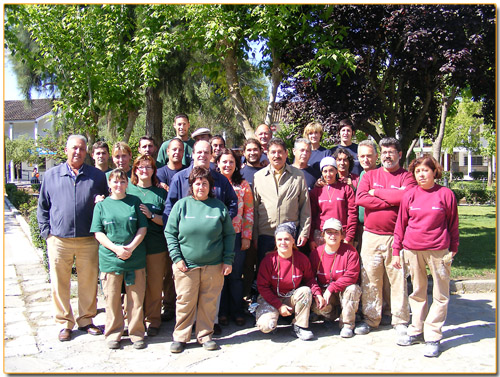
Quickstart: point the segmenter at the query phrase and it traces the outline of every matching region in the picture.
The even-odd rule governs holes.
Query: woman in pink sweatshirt
[[[409,170],[414,176],[419,185],[406,193],[402,198],[395,229],[393,248],[393,266],[401,269],[402,262],[399,257],[403,250],[404,263],[409,265],[410,274],[413,286],[413,293],[408,297],[412,313],[412,320],[406,335],[399,339],[397,343],[403,347],[426,341],[424,355],[428,357],[438,357],[443,324],[446,318],[449,299],[449,289],[451,266],[453,258],[458,251],[459,237],[457,203],[454,193],[449,189],[436,184],[434,179],[439,179],[442,174],[442,168],[432,156],[426,155],[413,161],[410,165]],[[433,278],[433,301],[428,311],[427,288],[428,284],[426,266],[428,266]]]

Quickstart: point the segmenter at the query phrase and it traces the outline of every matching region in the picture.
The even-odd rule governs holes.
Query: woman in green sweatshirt
[[[193,324],[196,318],[196,326],[195,331],[198,343],[208,350],[214,350],[219,347],[212,339],[217,300],[224,283],[224,276],[231,273],[234,254],[235,233],[229,213],[223,202],[215,198],[213,194],[213,180],[209,170],[203,167],[194,167],[189,177],[190,192],[188,196],[176,202],[169,216],[165,230],[169,253],[173,263],[174,282],[177,296],[176,303],[176,323],[173,334],[173,342],[170,349],[173,353],[182,352],[190,339]]]
[[[143,307],[146,279],[145,269],[146,265],[146,248],[142,242],[146,234],[148,224],[145,216],[140,209],[141,201],[135,196],[127,194],[128,178],[125,172],[121,169],[115,169],[109,174],[108,183],[111,192],[110,196],[96,204],[93,215],[91,230],[99,243],[99,266],[106,303],[106,315],[105,336],[109,349],[120,349],[120,342],[124,328],[124,317],[121,299],[121,289],[124,281],[127,300],[126,308],[128,323],[128,333],[135,349],[145,348],[144,337]]]

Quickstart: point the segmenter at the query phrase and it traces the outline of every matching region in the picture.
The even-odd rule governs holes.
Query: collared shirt
[[[278,189],[278,183],[281,177],[285,170],[285,165],[279,170],[277,170],[271,167],[270,169],[272,170],[274,179],[276,186],[277,191]]]
[[[69,165],[65,162],[46,172],[41,186],[37,212],[37,218],[42,237],[46,239],[49,234],[63,238],[87,237],[91,236],[90,229],[93,213],[95,197],[99,195],[107,195],[108,188],[105,174],[97,168],[84,164],[79,170],[77,175],[73,178],[75,172],[70,172]]]
[[[293,221],[296,225],[300,235],[305,238],[309,238],[311,210],[307,185],[303,174],[301,170],[293,166],[286,164],[279,180],[277,190],[275,184],[274,172],[270,166],[265,167],[255,174],[254,179],[254,225],[253,238],[263,235],[267,235],[274,236],[274,231],[276,226],[284,222]]]

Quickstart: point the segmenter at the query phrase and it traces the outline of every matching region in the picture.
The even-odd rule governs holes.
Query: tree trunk
[[[451,92],[447,98],[443,90],[443,98],[441,108],[441,117],[439,129],[438,134],[436,138],[433,143],[432,152],[435,159],[440,162],[441,150],[442,142],[444,138],[445,128],[447,116],[449,109],[453,103],[455,99],[457,92],[457,88],[453,86]]]
[[[237,122],[247,139],[254,136],[254,130],[250,120],[247,114],[244,100],[241,94],[237,71],[237,60],[235,52],[235,45],[231,44],[228,49],[227,49],[223,58],[223,64],[225,71],[227,84],[235,115]]]
[[[163,101],[160,95],[162,89],[158,86],[154,88],[150,87],[146,88],[146,126],[145,133],[153,138],[158,146],[162,145],[163,140],[162,135],[162,115]]]
[[[276,101],[277,91],[282,79],[281,61],[280,57],[276,53],[274,46],[271,50],[272,61],[271,76],[271,89],[270,96],[267,108],[265,120],[265,124],[272,126],[272,118],[274,110],[274,106]]]
[[[418,138],[414,138],[411,144],[406,152],[406,156],[404,164],[407,168],[409,164],[409,159],[412,152],[418,140]]]
[[[492,162],[492,156],[488,156],[488,174],[487,183],[488,187],[492,186],[493,180]]]
[[[132,109],[134,110],[129,110],[127,116],[127,125],[124,132],[123,141],[127,143],[128,143],[135,124],[135,122],[139,114],[138,110],[136,109]]]
[[[112,110],[108,110],[106,118],[107,124],[107,128],[108,134],[111,140],[116,140],[116,136],[117,128],[115,124],[114,126],[113,120],[114,118]]]

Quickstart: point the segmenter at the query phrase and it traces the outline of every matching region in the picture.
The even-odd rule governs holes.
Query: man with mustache
[[[396,138],[388,137],[380,141],[382,167],[368,171],[364,175],[358,186],[356,197],[356,205],[365,207],[365,216],[364,220],[365,228],[362,238],[361,258],[362,264],[361,272],[362,306],[364,321],[355,328],[355,334],[360,335],[368,334],[373,329],[378,327],[382,317],[383,285],[388,283],[390,287],[390,300],[392,319],[392,325],[396,330],[399,336],[405,335],[410,317],[405,274],[403,270],[399,270],[392,267],[392,248],[395,225],[402,196],[409,189],[416,185],[413,175],[398,165],[402,155],[401,146]],[[388,279],[383,280],[386,273]]]
[[[257,241],[258,259],[257,269],[266,252],[272,251],[275,246],[274,233],[277,225],[287,222],[294,222],[298,230],[297,247],[305,246],[309,235],[311,210],[307,183],[301,170],[291,165],[286,164],[287,150],[284,141],[278,138],[272,138],[268,144],[268,151],[269,165],[256,173],[254,177],[254,223],[253,238]]]

